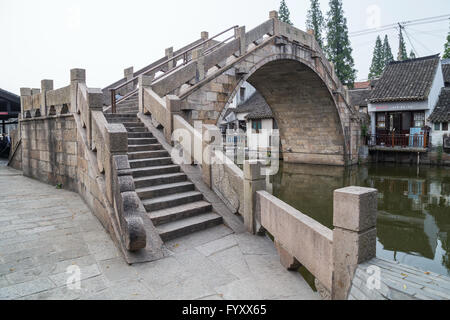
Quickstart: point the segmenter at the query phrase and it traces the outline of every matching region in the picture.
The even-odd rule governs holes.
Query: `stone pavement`
[[[20,172],[0,164],[0,299],[239,299],[319,299],[319,295],[313,292],[300,274],[286,271],[280,264],[278,255],[270,239],[251,235],[247,233],[237,234],[223,225],[166,243],[173,256],[154,262],[130,266],[125,263],[109,236],[78,195],[22,176]],[[81,271],[81,290],[68,290],[67,284],[67,267],[77,265]]]

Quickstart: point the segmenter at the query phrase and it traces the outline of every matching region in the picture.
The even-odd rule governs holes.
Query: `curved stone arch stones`
[[[237,32],[241,37],[247,37],[247,41],[239,41],[246,44],[245,49],[224,58],[222,62],[205,71],[205,78],[196,79],[190,88],[175,92],[180,96],[185,116],[191,124],[198,119],[207,124],[217,124],[242,84],[247,80],[263,95],[273,111],[279,126],[284,159],[288,162],[293,162],[338,165],[348,165],[358,163],[358,147],[360,127],[356,112],[348,103],[346,89],[336,77],[333,67],[324,57],[323,53],[311,34],[299,30],[280,21],[271,13],[271,20],[247,33]],[[266,28],[255,37],[255,31],[271,22],[274,23],[272,32]]]

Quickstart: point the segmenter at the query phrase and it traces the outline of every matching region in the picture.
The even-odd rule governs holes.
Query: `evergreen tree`
[[[410,53],[409,59],[415,59],[416,57],[416,55],[412,49]]]
[[[322,49],[323,47],[323,41],[322,36],[324,24],[325,23],[320,6],[319,0],[311,0],[311,6],[309,10],[308,10],[306,26],[307,26],[307,29],[310,29],[314,31],[316,40]]]
[[[444,46],[444,53],[443,58],[446,59],[450,59],[450,31],[447,36],[447,41]]]
[[[280,20],[291,25],[293,25],[293,24],[290,20],[290,12],[285,2],[285,0],[282,0],[280,4],[279,15],[279,20]]]
[[[368,78],[371,80],[380,77],[384,69],[385,65],[385,61],[384,57],[383,46],[380,36],[378,36],[376,42],[373,55],[372,64],[370,68],[370,72]]]
[[[325,49],[329,60],[334,64],[336,73],[343,84],[352,88],[356,77],[356,71],[354,68],[354,61],[352,55],[352,50],[348,35],[347,20],[344,15],[342,0],[330,0],[330,9],[327,15],[327,22],[326,26],[327,32],[327,44]]]
[[[383,46],[383,54],[384,62],[385,66],[389,64],[390,62],[394,61],[394,58],[392,52],[391,47],[389,43],[388,37],[386,34],[384,39]]]
[[[399,38],[399,47],[398,56],[397,60],[400,61],[407,60],[408,58],[408,56],[406,48],[406,44],[404,40],[402,31],[402,27],[400,27]]]

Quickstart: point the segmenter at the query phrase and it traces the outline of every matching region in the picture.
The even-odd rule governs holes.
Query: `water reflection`
[[[333,190],[352,185],[375,188],[379,190],[378,245],[377,255],[383,258],[397,261],[441,274],[450,274],[450,241],[447,236],[450,229],[450,168],[441,168],[421,167],[420,170],[412,166],[381,164],[347,169],[337,167],[283,164],[278,175],[272,178],[274,196],[278,197],[328,227],[332,229]]]

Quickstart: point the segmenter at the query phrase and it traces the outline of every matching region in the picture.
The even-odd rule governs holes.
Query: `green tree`
[[[444,46],[444,53],[443,58],[446,59],[450,59],[450,30],[447,36],[447,41]]]
[[[323,48],[323,40],[322,36],[324,24],[325,23],[323,15],[320,6],[319,0],[311,0],[311,6],[309,10],[308,9],[307,20],[306,25],[307,29],[313,30],[315,34],[315,37],[317,41],[321,48]]]
[[[325,50],[330,61],[334,64],[336,73],[343,84],[352,88],[356,77],[356,71],[354,68],[354,60],[352,56],[352,50],[348,35],[347,19],[345,18],[343,9],[342,0],[330,0],[329,6],[331,7],[327,15],[327,21],[326,25],[327,35],[327,43]]]
[[[412,49],[409,56],[409,59],[415,59],[416,57],[416,55]]]
[[[282,0],[280,4],[279,15],[279,20],[280,20],[291,25],[293,25],[293,24],[290,20],[290,12],[286,4],[285,0]]]
[[[385,66],[389,64],[390,62],[394,61],[394,59],[388,37],[386,34],[384,39],[383,46],[383,50],[384,62]]]
[[[372,79],[380,77],[384,69],[385,65],[385,61],[384,57],[383,46],[380,36],[378,36],[376,40],[376,42],[373,54],[372,63],[370,69],[369,76],[368,76],[372,81]]]
[[[403,36],[402,27],[400,27],[399,36],[399,48],[397,60],[400,61],[407,60],[408,58],[408,56],[406,48],[406,44]]]

